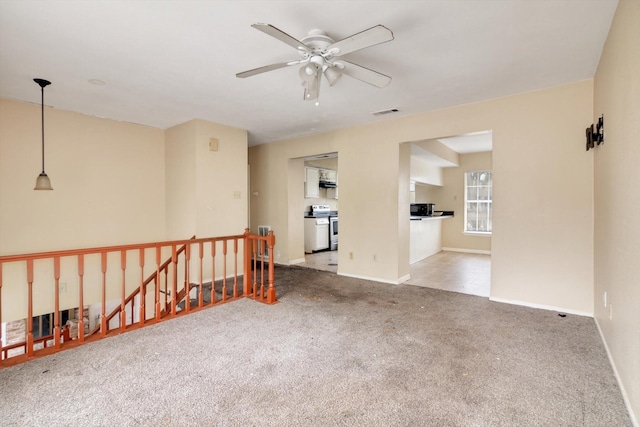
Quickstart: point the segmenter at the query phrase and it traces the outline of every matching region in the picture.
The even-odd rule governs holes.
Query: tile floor
[[[486,297],[490,296],[490,275],[491,259],[490,255],[443,251],[411,265],[410,270],[410,279],[405,284],[427,287]],[[338,269],[338,251],[326,251],[313,254],[305,254],[305,262],[296,265],[320,270],[329,271],[336,273]]]

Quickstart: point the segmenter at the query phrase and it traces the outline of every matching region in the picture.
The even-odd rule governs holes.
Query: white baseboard
[[[392,284],[396,285],[402,283],[407,280],[409,280],[410,276],[408,275],[402,277],[395,281],[391,280],[386,280],[374,277],[372,277],[342,273],[338,271],[337,275],[359,279],[367,280],[372,281],[383,283]]]
[[[465,253],[482,254],[491,255],[491,251],[485,250],[469,249],[461,248],[441,247],[442,251],[457,252]]]
[[[302,258],[291,260],[289,261],[289,265],[300,264],[298,263],[303,263],[305,262],[305,258],[304,257]]]
[[[511,300],[493,297],[489,297],[490,301],[515,305],[524,306],[532,308],[554,311],[557,312],[570,314],[588,317],[593,317],[593,313],[569,309],[564,308],[560,307],[538,304],[528,302],[516,300]]]
[[[631,405],[631,403],[627,393],[619,375],[617,368],[609,348],[603,332],[598,321],[594,315],[594,320],[605,348],[610,364],[613,370],[614,374],[622,395],[623,399],[631,420],[633,427],[640,427],[640,425]]]

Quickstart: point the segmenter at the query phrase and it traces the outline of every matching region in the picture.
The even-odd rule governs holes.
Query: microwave
[[[410,216],[432,216],[434,210],[435,204],[431,203],[411,203],[410,206]]]

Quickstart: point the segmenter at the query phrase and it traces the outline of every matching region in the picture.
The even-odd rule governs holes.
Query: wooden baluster
[[[84,265],[84,255],[80,254],[78,256],[78,265],[79,287],[79,291],[78,326],[78,338],[80,342],[84,342],[84,315],[83,292],[83,287]]]
[[[276,302],[275,280],[274,277],[274,251],[273,251],[275,244],[275,236],[272,231],[269,231],[268,236],[269,257],[269,277],[267,299],[267,303],[272,304]]]
[[[253,268],[253,297],[254,299],[258,297],[257,288],[257,276],[258,272],[257,263],[257,248],[259,243],[257,239],[255,237],[252,241],[253,257]]]
[[[178,263],[177,257],[176,246],[172,244],[172,260],[173,268],[172,283],[171,306],[171,315],[174,316],[176,315],[176,311],[177,285],[177,261]]]
[[[261,300],[265,298],[265,289],[264,285],[265,271],[265,254],[268,249],[267,241],[265,237],[261,242],[261,247],[262,249],[260,259],[261,264],[260,267],[260,291],[259,296]]]
[[[145,249],[140,247],[139,252],[140,278],[139,305],[139,321],[140,325],[144,325],[146,317],[145,301],[146,299],[146,291],[144,283],[145,278],[144,275],[145,253]],[[135,298],[132,300],[135,301]]]
[[[212,266],[212,270],[211,297],[211,303],[212,305],[216,303],[215,282],[215,268],[216,246],[216,240],[212,240],[211,243]]]
[[[121,297],[120,320],[120,328],[122,332],[126,330],[126,283],[126,251],[121,249]]]
[[[2,279],[3,275],[2,270],[3,263],[0,262],[0,325],[3,323],[2,320]],[[4,349],[2,349],[2,328],[0,327],[0,349],[2,350],[0,353],[0,365],[2,365],[5,355]]]
[[[226,301],[227,297],[226,278],[226,274],[227,252],[227,239],[223,240],[223,268],[222,289],[222,302]]]
[[[60,268],[60,257],[54,257],[54,286],[55,290],[54,303],[54,347],[59,350],[60,346],[60,340],[61,334],[60,321],[60,317],[59,290]]]
[[[199,242],[198,245],[199,267],[199,291],[198,306],[202,308],[204,303],[203,298],[203,259],[204,251],[203,242]]]
[[[238,245],[238,239],[234,237],[234,275],[233,292],[233,296],[234,298],[238,298],[238,285],[237,280],[238,276],[237,271],[237,267]]]
[[[185,308],[186,314],[190,312],[190,265],[190,249],[191,245],[186,243],[185,248],[185,278],[184,282],[185,296]]]
[[[170,304],[168,301],[169,295],[169,291],[168,287],[169,283],[169,271],[168,266],[166,267],[164,271],[164,282],[165,286],[164,299],[164,306],[166,311],[169,312],[170,310]]]
[[[161,278],[160,276],[161,254],[161,248],[158,244],[156,247],[156,264],[155,287],[155,317],[157,321],[161,319],[160,293]]]
[[[250,292],[250,251],[249,230],[247,227],[244,232],[243,243],[244,258],[243,261],[243,295],[248,296]]]
[[[32,259],[27,259],[27,271],[28,293],[27,329],[26,352],[27,356],[33,356],[34,352],[33,321],[33,282],[34,278],[33,261]]]
[[[108,330],[106,329],[108,328],[106,316],[106,282],[107,260],[107,253],[102,251],[101,256],[101,261],[102,283],[102,296],[101,319],[101,335],[106,336]]]

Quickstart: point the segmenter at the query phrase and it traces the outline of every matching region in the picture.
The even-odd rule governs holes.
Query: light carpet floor
[[[462,426],[630,426],[631,423],[593,319],[492,302],[486,298],[408,285],[389,285],[338,276],[332,273],[293,267],[276,267],[279,304],[268,306],[246,299],[233,302],[0,370],[0,426]]]

